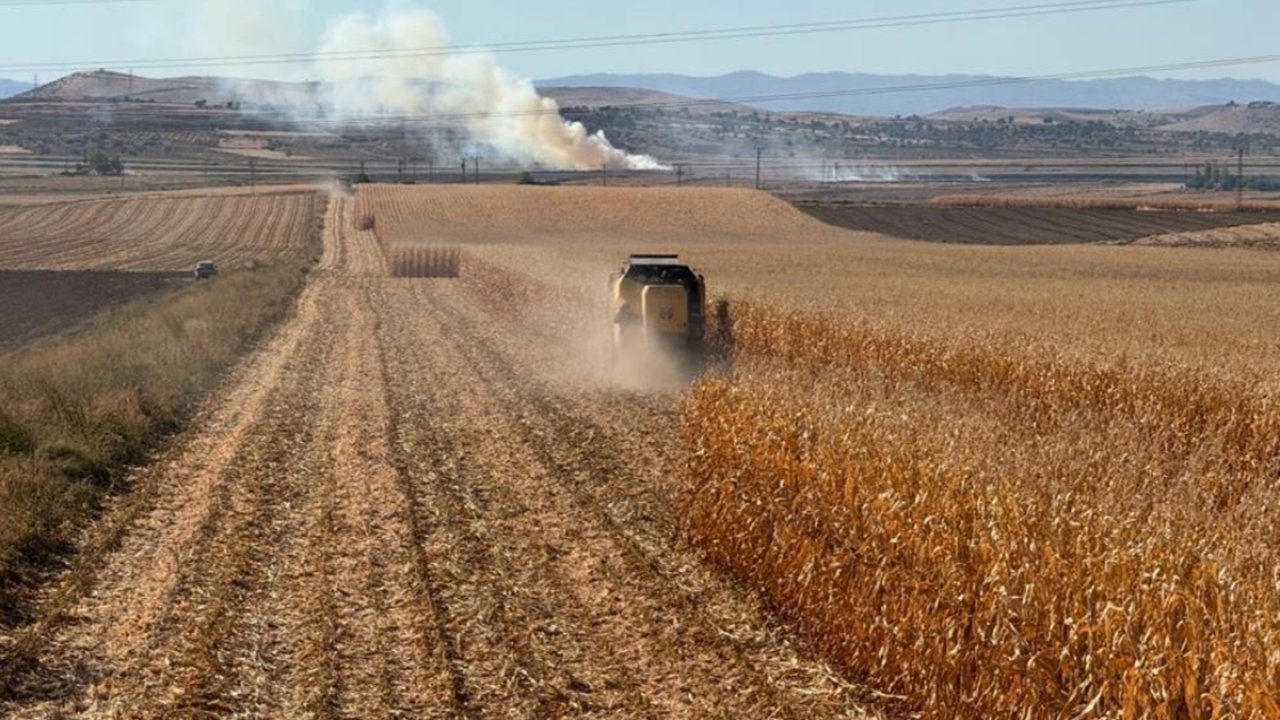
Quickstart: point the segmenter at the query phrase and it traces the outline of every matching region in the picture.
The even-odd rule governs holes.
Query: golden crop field
[[[712,294],[877,326],[882,325],[945,341],[957,339],[1062,354],[1084,364],[1141,361],[1150,366],[1193,367],[1205,373],[1270,383],[1280,375],[1280,343],[1259,330],[1280,319],[1280,299],[1272,290],[1280,280],[1280,256],[1246,250],[1091,246],[1015,247],[953,246],[905,241],[830,227],[767,195],[742,190],[687,189],[419,187],[377,186],[360,190],[356,212],[376,215],[377,233],[385,241],[455,244],[479,257],[562,288],[574,288],[587,304],[599,302],[604,279],[632,252],[678,252],[706,274]]]
[[[212,259],[228,267],[246,263],[298,258],[311,251],[325,202],[316,192],[249,195],[214,192],[197,195],[181,193],[170,196],[157,194],[0,207],[0,268],[12,270],[188,270],[198,260]]]
[[[934,716],[986,718],[1014,707],[1033,708],[1032,716],[1273,717],[1280,713],[1280,551],[1276,551],[1280,426],[1276,378],[1280,347],[1271,331],[1280,315],[1280,256],[1251,251],[1095,246],[1004,248],[927,245],[828,228],[767,197],[742,191],[373,188],[361,190],[360,211],[375,219],[378,233],[400,241],[458,243],[484,274],[480,286],[497,299],[533,297],[592,323],[607,272],[630,251],[678,250],[705,272],[719,304],[717,338],[733,372],[698,382],[682,403],[684,531],[710,558],[747,582],[848,672]]]
[[[0,714],[24,719],[102,711],[128,717],[241,716],[897,718],[1277,717],[1280,685],[1280,408],[1277,393],[1280,256],[1258,250],[1115,246],[996,247],[931,244],[833,228],[766,194],[729,189],[361,185],[355,197],[331,195],[323,216],[322,255],[307,273],[281,266],[195,284],[106,318],[65,345],[14,358],[1,415],[0,561],[24,568],[30,547],[57,555],[62,538],[79,549],[53,584],[0,596],[17,625],[0,627]],[[614,365],[608,278],[630,252],[677,251],[708,277],[711,363],[692,381],[671,358],[621,357]],[[130,490],[90,524],[72,501],[86,479],[113,483],[136,447],[151,446],[150,419],[191,425],[126,480]],[[214,199],[184,196],[79,202],[91,214],[111,203],[215,208]],[[280,242],[248,231],[228,233],[231,257]],[[256,348],[226,376],[213,373],[243,341]],[[138,257],[175,257],[184,246],[162,243]],[[232,193],[219,200],[249,213],[256,199]],[[236,329],[279,322],[269,337]]]

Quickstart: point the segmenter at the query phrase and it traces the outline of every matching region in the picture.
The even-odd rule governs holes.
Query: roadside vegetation
[[[222,373],[275,321],[284,315],[305,277],[300,263],[284,263],[234,272],[158,299],[140,301],[103,315],[87,329],[62,340],[0,358],[0,620],[7,624],[21,619],[20,591],[39,568],[65,551],[78,530],[109,494],[127,489],[127,471],[187,421],[198,401],[216,386]]]

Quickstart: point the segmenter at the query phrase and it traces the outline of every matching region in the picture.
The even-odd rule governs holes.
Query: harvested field
[[[731,240],[774,242],[791,239],[777,231],[812,230],[816,224],[803,222],[803,217],[790,206],[767,195],[730,189],[699,189],[692,192],[669,188],[638,188],[632,189],[589,187],[541,188],[524,186],[441,188],[414,186],[378,186],[357,196],[357,215],[375,218],[379,237],[385,242],[505,243],[516,244],[560,243],[566,240],[599,239],[604,247],[641,238],[646,243]]]
[[[227,267],[248,263],[298,259],[308,251],[323,209],[323,198],[314,192],[265,194],[250,196],[226,194],[168,197],[152,194],[141,196],[12,207],[0,205],[0,268],[8,269],[181,271],[189,269],[197,260],[212,259]]]
[[[179,286],[187,276],[170,273],[22,271],[0,271],[0,353],[12,351],[37,338],[54,335],[79,326],[87,319],[104,309]]]
[[[51,593],[59,610],[0,645],[24,652],[0,709],[15,717],[164,715],[498,717],[849,717],[917,711],[931,717],[987,718],[1025,707],[1028,717],[1148,716],[1273,715],[1280,597],[1276,590],[1277,383],[1280,349],[1264,331],[1280,313],[1280,256],[1247,251],[1105,246],[985,247],[918,243],[831,227],[770,196],[745,190],[362,186],[355,201],[335,197],[327,212],[325,253],[290,322],[207,407],[198,426],[134,480],[137,491],[83,541],[102,561],[69,573]],[[629,251],[678,251],[706,272],[718,306],[715,340],[734,372],[693,386],[616,376],[603,363],[605,279]],[[458,279],[392,277],[399,255],[412,267],[438,267],[442,248],[458,248]]]
[[[662,393],[634,394],[565,379],[565,370],[585,364],[565,325],[532,326],[519,313],[499,312],[472,285],[454,280],[391,278],[373,234],[356,231],[349,201],[335,200],[328,214],[325,255],[291,321],[243,370],[224,398],[211,401],[200,426],[133,481],[137,490],[85,542],[102,560],[67,576],[53,593],[65,610],[0,645],[23,648],[38,662],[4,685],[0,711],[17,718],[64,713],[142,717],[236,714],[285,718],[327,713],[359,717],[861,717],[864,694],[821,662],[799,654],[753,598],[698,562],[676,533],[673,398]]]
[[[835,226],[930,242],[989,245],[1037,245],[1128,242],[1151,236],[1261,224],[1277,216],[1254,213],[1209,213],[1115,209],[1078,209],[1043,207],[1009,208],[910,206],[875,207],[840,204],[806,204],[798,205],[806,213]]]
[[[942,338],[968,336],[1003,344],[1043,346],[1090,364],[1134,360],[1191,367],[1207,373],[1275,383],[1280,374],[1280,347],[1257,333],[1280,313],[1280,297],[1269,290],[1280,283],[1280,256],[1243,251],[1077,245],[1018,247],[962,246],[912,242],[829,226],[770,196],[743,190],[681,189],[422,187],[376,186],[362,189],[356,204],[375,219],[379,237],[407,242],[448,242],[504,268],[569,289],[589,300],[597,300],[601,281],[631,252],[679,252],[708,275],[711,293],[859,321],[910,327],[912,332]]]

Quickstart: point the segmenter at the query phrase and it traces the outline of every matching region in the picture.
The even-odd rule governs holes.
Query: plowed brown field
[[[305,252],[323,207],[323,197],[314,192],[249,196],[225,194],[126,197],[0,208],[0,269],[85,270],[103,269],[148,271],[187,270],[198,260],[213,259],[228,267],[252,261],[267,262],[282,258],[296,258]]]
[[[13,350],[36,338],[53,335],[74,328],[101,310],[168,289],[178,288],[183,277],[168,273],[147,273],[102,271],[84,272],[34,271],[0,271],[0,353]]]
[[[290,322],[235,377],[226,396],[211,402],[195,430],[135,479],[136,491],[106,515],[83,542],[84,565],[49,590],[46,617],[0,644],[37,659],[6,691],[3,711],[13,717],[186,717],[207,716],[296,717],[859,717],[858,691],[794,648],[750,597],[710,570],[676,540],[673,398],[661,392],[634,393],[566,379],[561,367],[582,361],[557,325],[530,329],[516,317],[499,313],[463,281],[390,278],[372,233],[354,231],[349,200],[330,204],[324,257]]]
[[[801,206],[805,211],[826,222],[842,227],[931,242],[988,245],[1031,245],[1054,244],[1122,243],[1158,235],[1221,231],[1227,233],[1237,228],[1245,231],[1264,224],[1273,216],[1262,213],[1147,211],[1108,209],[965,207],[902,206],[870,206],[812,203]]]

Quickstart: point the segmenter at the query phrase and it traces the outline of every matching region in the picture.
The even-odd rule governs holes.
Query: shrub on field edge
[[[35,441],[30,431],[21,425],[2,409],[0,409],[0,453],[11,454],[29,454],[35,450]]]
[[[62,552],[80,524],[95,512],[105,494],[121,488],[121,479],[129,466],[139,463],[170,433],[178,429],[200,398],[253,340],[284,314],[306,278],[300,267],[272,266],[227,275],[157,299],[140,301],[100,316],[90,329],[39,349],[0,358],[0,624],[21,617],[17,596],[27,577],[53,553]]]

